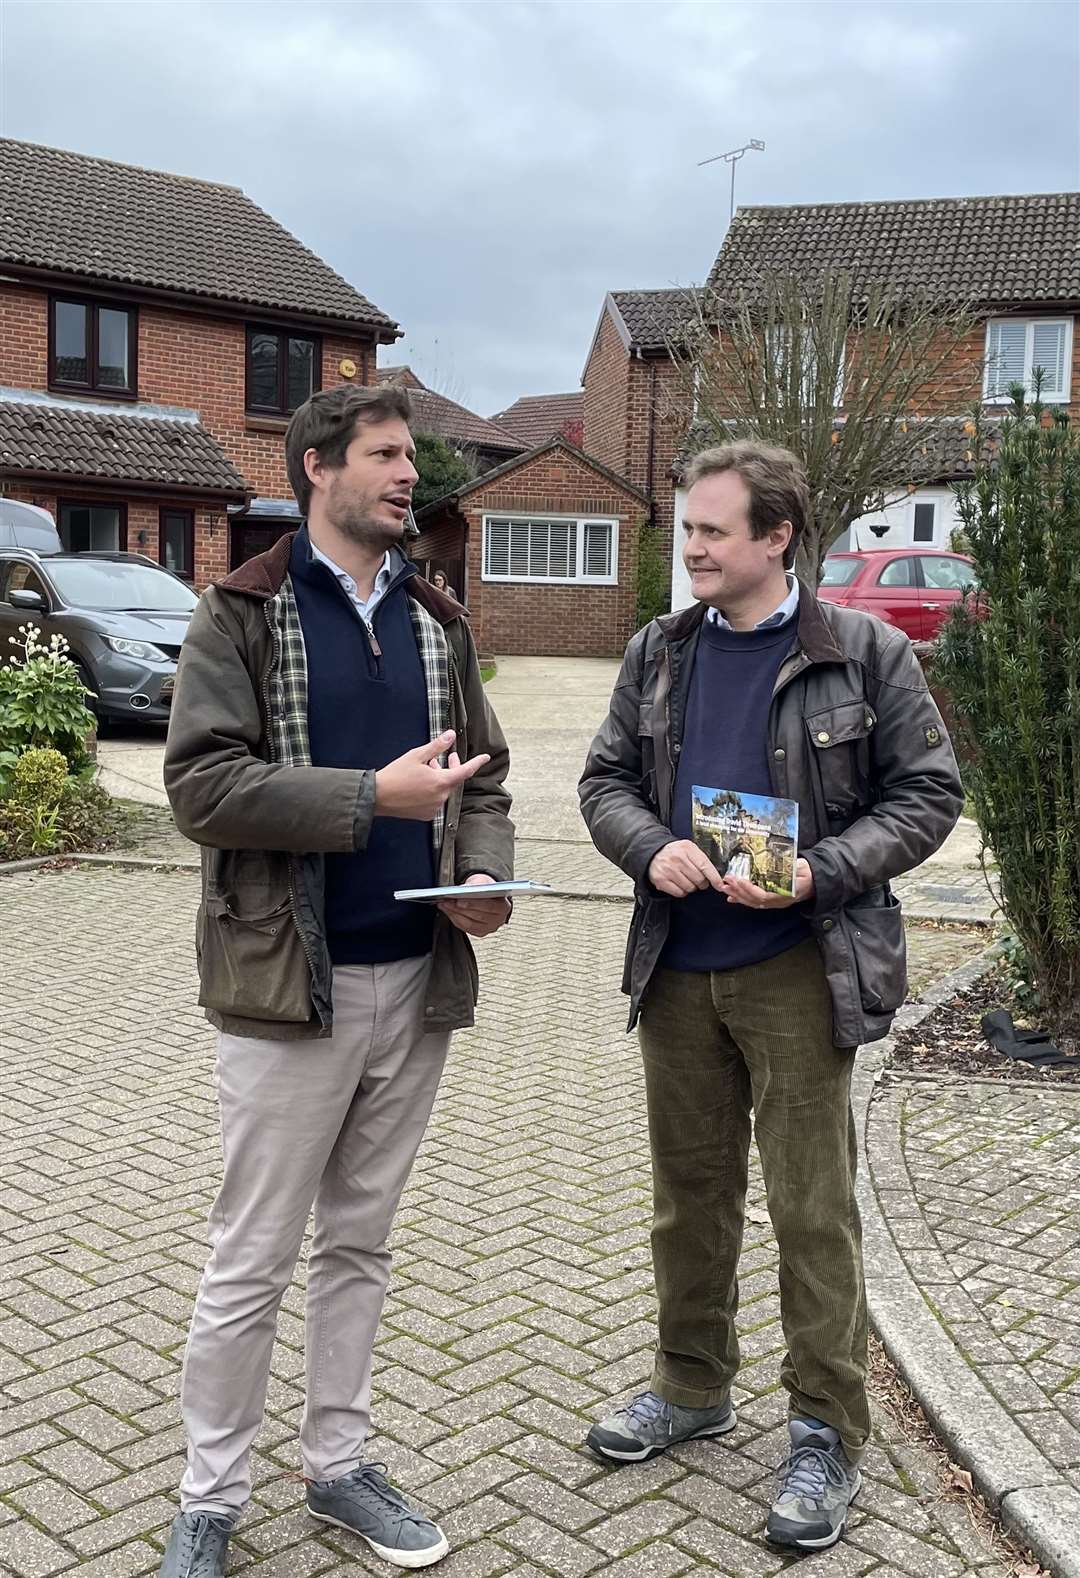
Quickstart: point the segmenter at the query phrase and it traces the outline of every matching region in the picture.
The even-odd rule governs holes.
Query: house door
[[[297,520],[250,520],[245,518],[230,524],[230,568],[234,569],[248,560],[267,550],[284,535],[296,530],[298,524]]]

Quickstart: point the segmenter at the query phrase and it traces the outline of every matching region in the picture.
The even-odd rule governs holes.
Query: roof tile
[[[338,320],[396,333],[398,326],[238,188],[9,139],[0,139],[0,261],[90,278]]]
[[[205,490],[209,493],[241,496],[247,491],[246,484],[210,434],[197,421],[86,409],[74,403],[26,402],[0,399],[0,473],[27,472]]]

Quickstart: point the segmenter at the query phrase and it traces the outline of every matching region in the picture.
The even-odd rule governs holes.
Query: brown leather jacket
[[[806,912],[823,957],[833,1004],[834,1044],[848,1047],[883,1037],[906,994],[906,955],[900,906],[888,887],[891,880],[925,860],[940,847],[957,820],[964,799],[948,735],[907,637],[871,616],[822,602],[801,586],[796,646],[778,674],[770,711],[768,750],[774,794],[799,803],[799,850],[811,866],[816,890]],[[667,937],[671,902],[652,887],[646,875],[654,855],[674,837],[670,831],[676,760],[681,749],[685,708],[705,606],[699,604],[654,621],[635,636],[628,646],[607,719],[593,742],[579,787],[582,813],[597,849],[635,880],[637,899],[628,942],[623,989],[631,998],[631,1028]]]
[[[375,812],[374,772],[289,764],[289,738],[306,741],[306,675],[296,671],[295,641],[282,641],[272,613],[289,591],[290,535],[203,593],[181,652],[165,757],[164,780],[179,830],[203,847],[203,896],[196,931],[201,1003],[214,1025],[241,1036],[296,1040],[328,1036],[332,1026],[332,972],[323,920],[324,854],[364,849]],[[408,593],[445,635],[445,655],[432,663],[427,685],[445,695],[445,726],[455,729],[461,759],[487,752],[492,760],[447,801],[436,878],[443,885],[483,871],[500,880],[513,876],[513,827],[509,819],[508,752],[501,729],[487,702],[464,609],[415,574],[404,583]],[[425,1011],[427,1029],[450,1029],[473,1023],[478,973],[468,937],[438,915]]]

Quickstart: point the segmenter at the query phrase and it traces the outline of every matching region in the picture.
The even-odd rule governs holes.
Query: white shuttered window
[[[1019,382],[1029,395],[1034,393],[1034,368],[1041,367],[1044,371],[1042,398],[1049,402],[1067,402],[1070,397],[1070,366],[1072,350],[1072,318],[1058,319],[992,319],[987,323],[985,397],[989,400],[1008,400],[1010,386]]]
[[[617,584],[618,523],[611,519],[550,517],[500,516],[485,516],[483,522],[483,579],[490,581],[526,581],[577,584]]]

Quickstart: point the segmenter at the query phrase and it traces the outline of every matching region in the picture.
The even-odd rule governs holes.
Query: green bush
[[[59,805],[65,782],[68,776],[68,763],[60,752],[51,748],[34,747],[28,750],[17,759],[10,776],[9,797],[14,803],[25,806],[40,805],[48,809],[54,809]]]
[[[46,796],[38,799],[12,794],[0,801],[0,860],[10,860],[75,851],[86,852],[107,850],[118,843],[128,824],[128,814],[96,783],[70,776],[63,777],[58,797],[53,798],[54,779],[45,784]]]
[[[23,650],[23,658],[14,657],[9,667],[0,668],[0,771],[7,775],[13,769],[10,753],[20,754],[35,747],[49,747],[61,752],[72,772],[93,771],[86,745],[96,723],[85,704],[86,691],[73,662],[67,657],[68,645],[62,636],[54,635],[46,648],[36,627],[25,625],[10,642]]]
[[[1005,916],[1030,969],[1031,983],[1058,1035],[1080,1037],[1080,656],[1080,441],[1062,408],[1045,408],[1038,396],[1029,406],[1018,388],[996,454],[978,464],[974,481],[958,490],[959,509],[980,589],[948,618],[938,642],[932,669],[951,693],[958,742],[965,757],[965,779],[983,835],[997,857]],[[971,444],[976,455],[984,452],[981,432]]]
[[[670,568],[661,549],[660,533],[646,519],[639,521],[635,619],[635,630],[639,630],[656,618],[668,611],[670,606]]]

